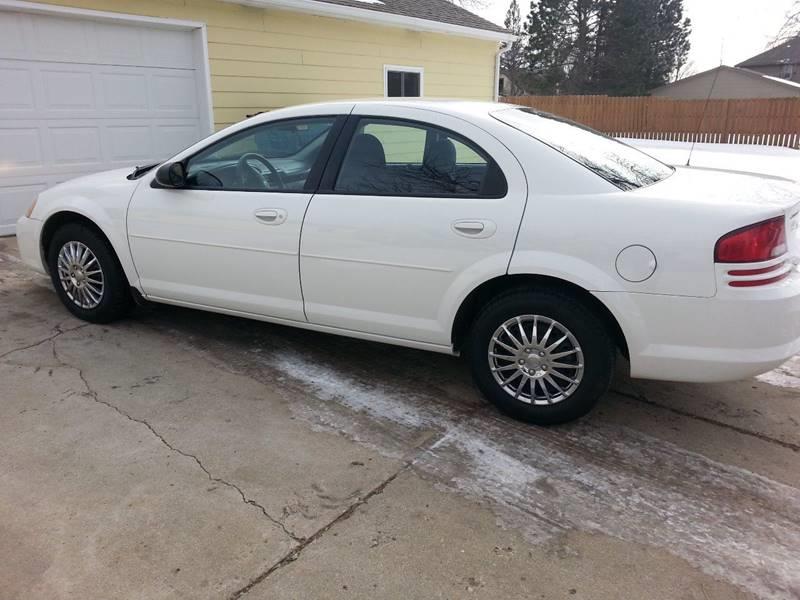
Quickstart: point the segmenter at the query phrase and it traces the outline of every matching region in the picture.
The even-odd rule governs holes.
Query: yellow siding
[[[358,97],[383,97],[383,65],[390,64],[424,68],[424,92],[427,97],[447,97],[486,100],[492,99],[496,43],[440,34],[425,33],[291,12],[253,8],[212,0],[40,0],[51,4],[156,17],[201,21],[208,24],[209,53],[215,120],[218,129],[242,119],[246,114],[295,104]]]

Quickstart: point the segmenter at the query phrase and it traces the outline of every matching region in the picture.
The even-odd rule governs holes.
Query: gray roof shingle
[[[800,64],[800,36],[777,46],[767,51],[738,64],[737,66],[747,68],[747,67],[770,66],[788,64]]]
[[[316,0],[321,2],[409,17],[413,17],[436,22],[501,33],[509,33],[505,29],[477,15],[446,0],[382,0],[378,2],[365,2],[357,0]]]

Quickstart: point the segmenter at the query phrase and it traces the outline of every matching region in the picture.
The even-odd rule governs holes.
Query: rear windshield
[[[513,108],[492,113],[495,118],[525,133],[569,157],[623,190],[632,190],[648,186],[663,180],[674,172],[673,168],[634,148],[586,127],[550,114],[540,112],[527,108]]]

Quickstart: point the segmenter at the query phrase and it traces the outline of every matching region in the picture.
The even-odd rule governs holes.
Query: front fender
[[[131,285],[138,286],[139,278],[133,262],[127,237],[126,216],[128,205],[138,182],[130,182],[123,177],[118,185],[107,185],[100,188],[89,187],[81,188],[80,179],[53,188],[42,193],[39,197],[33,217],[43,222],[42,231],[46,231],[48,222],[62,213],[74,213],[92,222],[108,239]],[[44,258],[43,239],[39,238],[39,245]]]

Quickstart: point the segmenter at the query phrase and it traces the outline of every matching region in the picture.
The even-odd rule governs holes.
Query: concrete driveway
[[[800,597],[800,361],[759,379],[724,385],[692,385],[618,380],[595,413],[579,423],[553,429],[524,426],[500,416],[477,395],[459,359],[168,307],[141,308],[133,318],[107,327],[74,320],[59,303],[48,282],[18,263],[13,237],[0,240],[0,594],[3,599],[221,598],[272,599],[362,598],[715,599]]]

